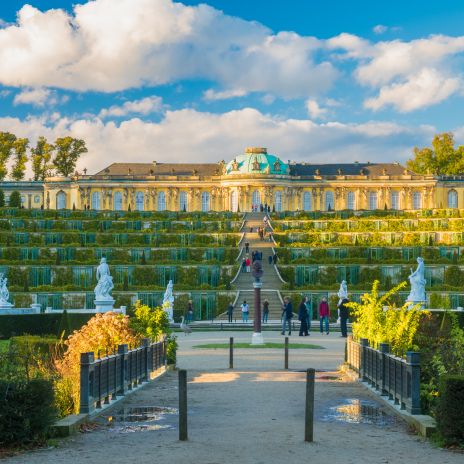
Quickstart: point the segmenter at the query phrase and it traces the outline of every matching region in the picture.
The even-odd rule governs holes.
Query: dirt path
[[[48,464],[91,463],[138,463],[213,464],[217,463],[264,464],[304,462],[319,463],[402,463],[406,464],[429,463],[462,463],[464,456],[433,448],[417,436],[409,434],[404,425],[388,417],[381,416],[376,404],[359,384],[340,380],[335,373],[319,372],[316,387],[316,409],[315,442],[310,444],[303,442],[304,400],[305,385],[303,372],[283,372],[279,369],[257,370],[237,370],[198,368],[202,363],[201,350],[196,359],[183,356],[192,351],[192,342],[181,341],[180,364],[190,363],[188,392],[189,402],[189,442],[178,442],[177,415],[168,415],[157,423],[168,427],[160,430],[143,430],[136,424],[121,424],[114,420],[111,426],[101,424],[93,430],[62,441],[58,448],[39,451],[8,459],[4,462]],[[177,372],[171,372],[126,399],[125,408],[147,406],[177,407]],[[221,335],[204,334],[202,341],[207,342]],[[355,422],[363,420],[380,421],[381,425]],[[281,362],[280,353],[269,357],[274,359],[277,366]],[[98,422],[105,424],[109,419],[105,418]]]

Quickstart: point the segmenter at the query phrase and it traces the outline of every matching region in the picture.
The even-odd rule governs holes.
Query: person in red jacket
[[[325,331],[328,336],[329,334],[329,323],[330,311],[329,306],[327,300],[327,298],[323,297],[322,300],[319,305],[320,330],[321,334],[323,334],[323,325],[325,322]]]

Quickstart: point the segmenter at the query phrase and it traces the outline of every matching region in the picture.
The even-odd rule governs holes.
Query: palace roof
[[[365,176],[369,177],[390,176],[415,175],[414,172],[397,163],[360,163],[356,162],[352,163],[323,164],[297,163],[291,164],[291,174],[298,176]]]
[[[96,176],[108,176],[112,177],[116,176],[205,176],[221,175],[221,163],[162,163],[154,162],[152,163],[114,163],[93,175]]]

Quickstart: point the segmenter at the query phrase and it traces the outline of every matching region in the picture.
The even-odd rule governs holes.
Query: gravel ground
[[[359,384],[340,378],[337,372],[318,372],[316,385],[314,443],[304,443],[304,418],[305,374],[296,370],[310,366],[320,369],[334,370],[343,358],[343,341],[335,335],[304,338],[294,337],[293,341],[310,342],[326,346],[326,350],[295,350],[290,356],[290,371],[282,371],[283,356],[279,350],[254,351],[236,350],[236,370],[231,371],[225,368],[228,361],[228,350],[198,350],[191,347],[197,343],[224,342],[232,333],[204,333],[180,338],[179,366],[188,369],[189,442],[178,442],[177,415],[167,413],[159,421],[140,423],[118,421],[116,407],[85,432],[61,441],[56,448],[35,451],[4,460],[13,463],[62,464],[75,463],[145,463],[162,462],[180,464],[250,463],[257,464],[270,464],[286,462],[337,463],[464,463],[463,455],[433,448],[429,443],[409,432],[403,423],[383,414],[380,407]],[[168,373],[127,398],[124,402],[124,408],[150,407],[177,407],[177,372]],[[251,339],[251,333],[235,333],[236,339]],[[277,341],[278,335],[267,334],[266,341]]]

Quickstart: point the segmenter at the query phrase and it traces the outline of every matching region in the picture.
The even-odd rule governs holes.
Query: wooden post
[[[309,368],[311,369],[307,369],[306,378],[306,394],[305,417],[305,442],[313,442],[314,410],[314,401],[315,379],[315,369]]]
[[[187,370],[181,369],[178,374],[179,388],[179,441],[188,441],[187,413]]]
[[[289,338],[287,337],[285,337],[285,347],[284,352],[285,350],[284,358],[285,356],[284,365],[284,369],[288,369],[289,363]]]
[[[232,369],[234,368],[233,356],[234,346],[234,338],[232,337],[230,337],[229,356],[229,368]]]

